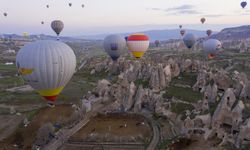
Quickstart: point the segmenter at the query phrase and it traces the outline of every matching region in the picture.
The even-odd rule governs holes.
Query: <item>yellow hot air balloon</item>
[[[147,50],[149,46],[149,37],[143,34],[133,34],[129,36],[127,40],[127,45],[130,51],[131,51],[135,58],[141,58]]]
[[[25,38],[29,38],[29,33],[27,32],[23,32],[23,37]]]
[[[22,76],[24,80],[36,90],[38,91],[38,93],[51,103],[55,101],[57,97],[71,78],[75,71],[76,65],[76,57],[72,49],[67,45],[61,42],[55,41],[43,40],[45,41],[38,41],[25,45],[18,53],[16,59],[16,64],[19,72]]]

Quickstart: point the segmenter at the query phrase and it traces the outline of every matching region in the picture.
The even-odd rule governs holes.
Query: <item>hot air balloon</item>
[[[196,39],[197,39],[195,35],[191,33],[186,34],[183,38],[183,41],[187,48],[191,49],[194,45],[196,43]]]
[[[212,32],[212,30],[207,30],[206,32],[208,36],[211,36]]]
[[[247,2],[246,1],[242,1],[244,2],[241,2],[241,6],[243,9],[247,6]]]
[[[49,8],[49,5],[46,5],[47,8]]]
[[[185,36],[183,35],[187,32],[186,31],[182,29],[180,32],[181,36]]]
[[[83,9],[85,6],[84,4],[81,5]]]
[[[133,34],[129,36],[127,41],[127,45],[130,51],[131,51],[135,58],[141,58],[147,50],[149,46],[149,37],[143,34]]]
[[[8,15],[7,13],[3,13],[3,14],[6,18]]]
[[[72,3],[69,3],[69,7],[73,6],[72,5]]]
[[[44,23],[44,21],[41,21],[42,26]]]
[[[16,64],[18,71],[26,83],[30,85],[43,97],[48,101],[48,104],[53,104],[57,97],[69,81],[74,73],[76,66],[76,57],[73,51],[69,46],[64,43],[58,41],[42,40],[43,41],[38,41],[27,44],[23,47],[21,49],[18,53],[16,59]]]
[[[207,55],[209,59],[211,59],[215,58],[217,53],[222,47],[222,46],[221,42],[215,39],[210,39],[208,40],[203,43],[203,47],[204,51]]]
[[[62,21],[58,20],[54,20],[53,22],[52,20],[51,27],[57,35],[58,36],[59,36],[64,27],[64,25]]]
[[[201,20],[200,20],[202,24],[204,24],[206,20],[205,18],[201,18]]]
[[[179,25],[179,28],[182,29],[182,25]]]
[[[120,56],[122,52],[126,46],[126,42],[124,38],[118,35],[111,35],[107,36],[104,40],[103,46],[104,46],[105,51],[109,54],[113,61],[116,61]]]
[[[155,42],[154,42],[157,48],[158,46],[159,48],[160,41],[159,40],[155,40]]]
[[[126,41],[127,43],[128,37],[129,36],[125,36],[125,38],[124,38]]]
[[[25,38],[29,38],[29,33],[27,32],[23,32],[23,37]]]

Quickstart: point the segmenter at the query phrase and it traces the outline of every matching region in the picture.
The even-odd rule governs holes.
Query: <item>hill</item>
[[[139,32],[137,33],[143,33],[149,36],[151,41],[158,40],[163,40],[178,39],[180,38],[180,30],[178,29],[174,29],[172,30],[151,30]],[[108,34],[99,34],[95,35],[89,35],[77,37],[80,38],[85,39],[100,40],[104,39]],[[205,31],[193,30],[185,30],[189,33],[192,33],[199,37],[203,37],[206,36]],[[133,33],[120,33],[120,35],[125,37],[126,36],[131,34]]]
[[[230,28],[226,28],[222,30],[222,31],[217,34],[216,34],[211,37],[221,40],[243,40],[249,38],[250,38],[250,25],[245,26],[235,27]]]

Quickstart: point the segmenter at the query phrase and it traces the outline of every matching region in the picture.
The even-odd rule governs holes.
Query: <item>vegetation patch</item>
[[[185,73],[181,73],[179,76],[172,79],[171,84],[174,85],[178,84],[185,85],[189,85],[191,87],[196,83],[197,79],[197,74],[195,73],[189,73],[183,72]]]
[[[209,112],[211,115],[212,117],[214,113],[219,103],[220,102],[216,102],[214,103],[209,103]]]
[[[144,88],[148,88],[149,86],[149,80],[142,79],[138,79],[134,82],[137,87],[140,85],[144,86],[142,87]]]
[[[41,96],[38,95],[35,91],[33,92],[28,92],[22,93],[14,92],[0,91],[0,101],[1,103],[10,104],[20,105],[25,104],[30,104],[41,103],[41,98],[42,100]]]
[[[171,86],[166,89],[166,93],[162,96],[165,98],[169,98],[174,97],[180,99],[184,101],[191,102],[196,102],[202,99],[203,96],[202,95],[200,92],[195,91],[194,92],[192,88],[188,88],[173,86]]]
[[[9,88],[19,86],[24,85],[24,82],[22,78],[17,76],[13,76],[15,77],[10,77],[0,78],[0,89],[3,88]]]
[[[33,110],[26,113],[26,116],[29,122],[30,121],[39,113],[39,110],[35,109],[37,110]]]
[[[192,111],[194,108],[194,106],[190,104],[178,103],[171,103],[171,111],[178,114],[185,114],[185,111],[188,110]]]
[[[6,65],[2,63],[0,63],[0,71],[2,76],[8,76],[12,75],[12,76],[16,74],[17,73],[17,69],[15,65]]]

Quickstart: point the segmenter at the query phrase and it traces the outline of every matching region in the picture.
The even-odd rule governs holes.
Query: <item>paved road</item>
[[[147,150],[156,150],[159,142],[160,140],[160,130],[157,124],[153,119],[154,118],[147,116],[149,115],[142,115],[149,120],[152,128],[153,130],[153,137],[149,145],[146,149]]]
[[[42,149],[45,150],[56,150],[60,147],[73,135],[89,122],[89,119],[94,116],[98,114],[96,113],[104,109],[106,107],[102,104],[95,104],[91,112],[87,113],[83,120],[82,120],[73,127],[74,128],[68,129],[64,128],[57,132],[56,137],[58,137],[59,138],[55,138],[48,144]]]
[[[144,143],[111,143],[113,142],[109,143],[105,142],[106,143],[84,142],[72,142],[74,143],[69,142],[67,144],[66,142],[60,150],[64,150],[73,149],[78,150],[86,149],[90,149],[97,148],[97,147],[101,149],[109,149],[118,150],[122,149],[133,150],[144,150],[145,148],[145,147]]]
[[[44,147],[43,150],[56,150],[61,147],[66,143],[68,139],[78,131],[89,122],[89,119],[97,114],[97,112],[102,111],[100,110],[105,110],[106,107],[102,104],[96,104],[93,108],[91,112],[87,113],[83,120],[81,121],[72,128],[70,129],[66,129],[64,128],[59,131],[56,135],[58,138],[54,138],[51,142]],[[152,127],[153,131],[153,137],[149,145],[146,149],[147,150],[156,150],[157,147],[160,140],[160,130],[157,124],[153,119],[153,118],[146,114],[140,114],[142,115],[147,119]]]

